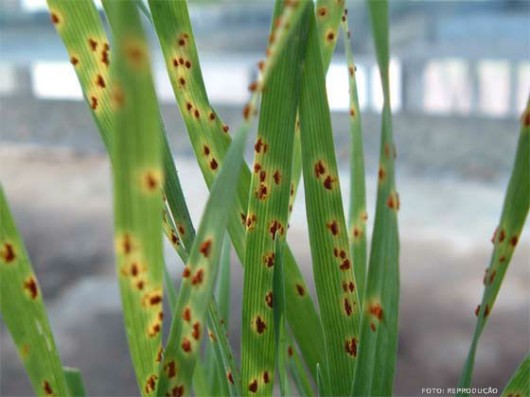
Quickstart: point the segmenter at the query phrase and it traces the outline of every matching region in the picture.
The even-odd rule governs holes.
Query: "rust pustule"
[[[202,242],[199,249],[200,253],[206,258],[208,258],[210,254],[212,244],[212,240],[210,239],[209,239]]]
[[[383,317],[383,309],[379,303],[374,303],[368,307],[369,314],[381,321]]]
[[[36,299],[38,295],[39,291],[38,292],[38,287],[36,279],[32,276],[29,276],[24,282],[23,286],[24,288],[27,292],[31,299]]]
[[[233,376],[231,372],[228,372],[227,374],[227,378],[230,383],[233,384],[234,384],[234,381]]]
[[[195,322],[193,325],[192,336],[195,340],[199,340],[201,335],[201,326],[199,322]]]
[[[193,276],[191,281],[192,285],[200,285],[202,282],[204,277],[204,273],[203,269],[198,269],[194,276]]]
[[[327,227],[330,232],[333,236],[337,236],[339,233],[339,227],[336,221],[334,220],[327,224]]]
[[[345,345],[345,349],[346,353],[353,357],[356,357],[357,355],[357,343],[358,343],[356,338],[352,338],[348,340],[346,340]]]
[[[151,374],[153,375],[150,375],[146,382],[145,389],[146,393],[149,394],[155,391],[156,386],[156,382],[158,378],[157,375]]]
[[[268,371],[264,371],[263,376],[263,382],[266,384],[270,382],[270,379]]]
[[[305,291],[304,286],[300,284],[296,284],[296,286],[297,294],[302,297],[303,296],[305,295]]]
[[[185,336],[181,344],[182,350],[187,353],[191,352],[192,348],[190,340],[186,337]]]
[[[167,375],[167,377],[171,379],[172,378],[176,376],[176,365],[174,360],[171,360],[171,361],[166,364],[165,363],[164,369]]]
[[[43,390],[45,393],[45,394],[50,396],[53,395],[53,390],[49,382],[50,381],[44,380],[43,383]]]
[[[256,331],[260,334],[264,333],[267,327],[266,324],[260,316],[257,316],[255,320],[255,325]]]
[[[265,301],[267,305],[269,308],[273,308],[273,294],[272,292],[268,292],[265,297]]]
[[[347,316],[351,316],[353,312],[353,309],[351,304],[348,298],[344,298],[344,310]]]
[[[3,261],[7,264],[11,263],[16,259],[16,255],[14,247],[11,243],[7,242],[4,242],[2,249],[0,252],[0,255]]]
[[[249,391],[253,393],[256,393],[258,388],[258,383],[256,379],[255,379],[249,384],[248,389]]]
[[[265,265],[269,268],[273,267],[274,266],[275,254],[274,252],[268,252],[263,255],[263,261]]]
[[[276,185],[279,185],[281,181],[282,176],[279,170],[276,170],[274,174],[273,175],[273,179]]]

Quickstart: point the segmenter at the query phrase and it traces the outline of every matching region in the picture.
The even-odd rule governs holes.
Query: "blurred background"
[[[419,396],[423,387],[455,387],[463,365],[475,323],[474,309],[482,294],[482,277],[492,249],[490,239],[499,219],[519,131],[519,119],[530,90],[530,2],[513,0],[445,1],[422,2],[391,0],[391,73],[395,136],[398,152],[397,179],[402,205],[400,214],[401,252],[401,291],[400,336],[395,395]],[[109,163],[65,51],[50,22],[44,0],[0,0],[0,178],[33,261],[64,363],[81,369],[90,396],[138,395],[125,339],[112,252],[112,193]],[[274,2],[270,1],[249,2],[229,0],[192,2],[190,8],[206,85],[211,101],[232,130],[239,124],[248,84],[255,79],[257,61],[263,56]],[[530,236],[526,228],[478,349],[474,385],[502,388],[529,348],[530,288]],[[364,1],[347,1],[356,63],[366,152],[369,219],[373,219],[380,124],[378,114],[382,101],[368,18]],[[180,178],[196,226],[208,195],[166,75],[156,37],[150,32],[157,90]],[[344,195],[348,196],[348,87],[343,44],[340,40],[326,79]],[[0,338],[0,395],[9,396],[32,395],[31,387],[3,323]],[[288,237],[308,281],[312,274],[302,189],[295,205]],[[232,315],[229,338],[238,353],[242,279],[242,269],[233,255]],[[182,264],[166,245],[167,262],[175,278]]]

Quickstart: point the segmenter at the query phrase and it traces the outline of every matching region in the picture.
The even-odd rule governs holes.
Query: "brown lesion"
[[[373,303],[368,306],[368,313],[372,316],[376,318],[377,320],[382,321],[383,317],[383,309],[380,303]]]
[[[273,294],[270,290],[266,295],[265,297],[265,301],[267,305],[269,308],[273,308]]]
[[[326,168],[324,164],[321,160],[320,160],[316,162],[314,168],[315,176],[318,178],[320,178],[320,176],[325,175],[326,171]]]
[[[257,221],[257,218],[255,214],[249,214],[246,218],[246,225],[247,231],[250,231],[254,229]]]
[[[143,305],[146,306],[152,306],[161,305],[162,303],[162,290],[160,289],[155,289],[153,290],[148,292],[144,294],[142,301]]]
[[[179,385],[174,387],[173,387],[170,392],[171,393],[166,393],[166,396],[169,397],[183,397],[184,395],[185,390],[183,385]]]
[[[147,380],[144,388],[146,393],[149,394],[155,391],[156,387],[156,383],[158,379],[157,375],[153,374],[151,374],[148,378]]]
[[[89,38],[88,40],[88,44],[91,51],[96,51],[98,46],[98,42],[93,38]]]
[[[192,351],[192,345],[190,340],[186,337],[184,337],[182,342],[181,345],[182,350],[186,353],[188,353]]]
[[[219,165],[216,159],[214,158],[213,157],[210,161],[209,166],[210,164],[210,168],[211,170],[215,170],[217,169]]]
[[[268,189],[266,184],[264,183],[260,183],[255,192],[255,196],[260,200],[265,200],[267,197],[268,193]]]
[[[252,393],[256,393],[258,389],[258,383],[256,379],[254,379],[248,386],[248,390]]]
[[[284,232],[284,228],[282,224],[282,223],[277,220],[272,220],[269,225],[269,232],[273,240],[275,239],[277,234],[281,236],[283,236]]]
[[[135,68],[142,68],[147,65],[148,57],[147,50],[144,43],[137,40],[132,39],[125,42],[124,45],[124,50],[125,56],[130,65]]]
[[[160,333],[161,329],[161,325],[157,318],[157,320],[154,323],[149,326],[148,332],[148,336],[150,337],[154,337],[158,335]]]
[[[52,11],[50,14],[50,17],[51,21],[54,25],[58,25],[61,21],[61,19],[59,15],[56,11]]]
[[[338,224],[336,220],[333,220],[327,224],[327,227],[330,232],[333,236],[337,236],[339,233],[339,228]]]
[[[235,384],[233,377],[232,372],[228,372],[227,375],[227,379],[231,384]]]
[[[95,111],[96,110],[98,109],[99,101],[98,103],[98,98],[95,96],[91,96],[90,99],[90,105],[91,109]]]
[[[79,58],[75,56],[71,56],[70,58],[70,62],[73,66],[77,66],[79,63]]]
[[[204,279],[204,270],[201,268],[196,271],[191,280],[191,284],[195,286],[196,285],[201,285]]]
[[[161,171],[156,169],[143,170],[141,179],[142,183],[143,190],[148,193],[152,193],[160,191],[162,186],[163,176]]]
[[[170,379],[175,377],[177,372],[176,368],[176,364],[174,360],[172,360],[170,361],[164,365],[164,370],[168,378]]]
[[[335,32],[331,30],[329,30],[326,34],[326,39],[328,43],[332,43],[335,39]]]
[[[106,84],[105,80],[101,74],[97,74],[95,84],[101,88],[106,88]]]
[[[273,252],[268,252],[263,255],[263,263],[269,268],[273,267],[274,266],[275,258],[275,253]]]
[[[23,286],[24,289],[31,299],[34,300],[38,297],[39,293],[39,290],[37,282],[34,276],[32,275],[31,275],[24,281]]]
[[[255,329],[258,334],[263,334],[265,331],[267,327],[267,326],[264,320],[258,315],[255,320],[254,323]]]
[[[344,306],[344,311],[347,316],[351,316],[353,312],[353,308],[351,303],[349,299],[348,298],[344,298],[343,304]]]
[[[268,371],[264,371],[263,374],[263,381],[266,385],[267,384],[270,382],[270,376]]]
[[[300,284],[296,284],[296,289],[298,296],[302,297],[305,296],[305,290],[304,286]]]
[[[54,395],[53,389],[52,388],[48,380],[44,380],[42,386],[42,388],[46,396],[50,396]]]
[[[325,17],[327,14],[327,8],[325,7],[320,7],[317,11],[318,16],[321,17]]]
[[[208,258],[210,254],[212,245],[212,239],[208,239],[204,241],[200,244],[199,251],[205,258]]]
[[[334,184],[336,181],[336,179],[330,175],[329,176],[328,174],[323,183],[324,188],[328,190],[332,190],[334,188]]]
[[[268,150],[268,144],[262,139],[264,138],[259,137],[256,142],[254,146],[255,152],[259,154],[261,153],[265,154]]]
[[[278,170],[277,169],[273,175],[273,179],[276,185],[279,185],[281,183],[282,175],[280,171]]]
[[[14,245],[7,241],[3,243],[2,248],[0,251],[0,256],[4,263],[9,264],[15,261],[16,257],[17,257]]]
[[[198,321],[194,323],[192,329],[192,337],[196,340],[198,341],[200,339],[201,333],[201,325]]]
[[[352,357],[356,357],[358,348],[357,346],[358,342],[356,338],[350,338],[352,339],[347,339],[345,343],[345,349],[346,353]]]

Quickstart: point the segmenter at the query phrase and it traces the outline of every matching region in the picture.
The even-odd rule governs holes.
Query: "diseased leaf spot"
[[[182,274],[182,278],[187,278],[191,275],[191,271],[189,266],[185,266]]]
[[[273,240],[275,240],[276,236],[276,234],[279,234],[281,236],[283,236],[284,232],[284,228],[282,224],[277,220],[273,220],[269,225],[269,233],[270,233]]]
[[[328,190],[332,190],[333,188],[333,183],[337,180],[330,175],[328,175],[325,179],[323,183],[323,186]]]
[[[184,64],[187,69],[191,69],[191,62],[188,60],[186,60],[185,63],[186,64]]]
[[[189,322],[191,321],[191,311],[190,307],[185,307],[183,311],[182,317],[184,321]]]
[[[264,154],[267,152],[268,148],[268,144],[264,142],[264,140],[260,137],[259,137],[256,142],[254,146],[255,152],[259,154],[259,153],[263,153]]]
[[[334,220],[327,224],[327,227],[332,235],[336,237],[339,233],[339,227],[336,221]]]
[[[203,151],[204,155],[208,156],[210,154],[210,150],[209,146],[205,145],[203,147]]]
[[[323,17],[325,17],[327,14],[327,8],[325,7],[320,7],[318,10],[318,16]]]
[[[70,59],[71,64],[74,66],[75,66],[79,63],[79,59],[77,57],[73,56]]]
[[[383,319],[383,309],[379,303],[376,303],[369,305],[368,310],[370,315],[371,315],[376,318],[380,321]]]
[[[266,385],[267,384],[270,382],[270,377],[268,371],[264,371],[263,376],[263,381]]]
[[[51,22],[55,25],[59,24],[61,20],[60,21],[59,15],[55,12],[51,12],[50,16]]]
[[[164,370],[166,373],[168,378],[170,379],[176,376],[176,365],[174,360],[171,360],[171,361],[165,364],[164,366]]]
[[[216,118],[216,116],[214,112],[210,112],[209,115],[209,119],[210,121],[214,121]]]
[[[504,255],[499,258],[499,262],[503,263],[505,260],[506,259]]]
[[[258,163],[254,163],[253,168],[254,172],[256,173],[260,171],[261,169],[261,165]]]
[[[496,270],[492,270],[494,271],[490,274],[489,279],[489,284],[492,284],[494,282],[496,274]]]
[[[251,105],[250,104],[246,104],[243,110],[243,116],[245,120],[247,120],[249,119],[251,114],[253,110]]]
[[[305,296],[305,291],[304,286],[300,284],[296,284],[296,288],[297,294],[301,297]]]
[[[258,383],[256,379],[255,379],[249,384],[248,389],[251,393],[256,393],[258,388]]]
[[[142,184],[144,189],[147,193],[152,193],[160,190],[162,183],[163,176],[161,172],[157,170],[147,170],[143,172],[142,180]]]
[[[345,349],[346,353],[353,357],[356,357],[357,355],[357,344],[358,342],[356,338],[352,338],[348,340],[346,340],[345,345]]]
[[[327,35],[326,33],[326,38],[329,43],[330,41],[330,43],[334,41],[335,37],[335,33],[332,31],[328,31]]]
[[[98,100],[95,96],[91,96],[90,99],[90,106],[92,110],[96,110],[98,107]]]
[[[143,290],[145,285],[144,281],[143,280],[139,280],[141,281],[138,281],[136,285],[138,290]]]
[[[267,197],[268,190],[266,185],[263,183],[261,183],[255,192],[256,197],[260,200],[265,200]]]
[[[167,397],[182,397],[184,396],[184,392],[185,390],[183,385],[179,385],[181,386],[175,386],[172,390],[171,388],[171,393],[166,394]]]
[[[516,246],[518,242],[518,238],[517,236],[513,236],[510,240],[510,244],[513,248],[514,247]]]
[[[256,91],[258,87],[258,83],[257,82],[253,82],[248,86],[248,90],[251,92],[255,92]]]
[[[50,396],[53,395],[53,390],[49,382],[50,381],[44,380],[43,383],[43,390],[45,394],[46,395]]]
[[[487,317],[489,315],[490,311],[489,305],[487,304],[486,304],[484,312],[484,317]],[[478,318],[478,316],[480,312],[481,305],[477,305],[476,309],[475,310],[475,314]]]
[[[272,292],[268,292],[265,297],[265,301],[266,303],[269,308],[273,308],[273,296]]]
[[[315,165],[314,169],[315,175],[318,178],[326,173],[326,169],[322,161],[319,160]]]
[[[355,117],[356,113],[355,109],[356,108],[352,107],[350,109],[350,117],[353,118]]]
[[[372,332],[376,332],[376,327],[374,323],[370,323],[370,328]]]
[[[200,118],[200,113],[198,109],[195,109],[194,114],[195,118],[198,119]]]
[[[288,356],[291,357],[293,356],[294,352],[292,346],[288,346]]]
[[[269,268],[273,267],[274,265],[275,257],[275,253],[273,252],[269,252],[263,255],[263,261],[265,265]]]
[[[353,309],[349,299],[348,298],[344,298],[344,310],[347,316],[351,316],[353,312]]]
[[[348,67],[349,72],[350,76],[354,77],[354,73],[356,70],[356,66],[350,64]]]
[[[25,280],[23,285],[30,298],[34,300],[38,297],[38,292],[39,294],[37,282],[34,276],[30,276]]]
[[[179,244],[179,239],[175,232],[172,229],[170,235],[170,236],[172,244],[176,246],[180,245]]]
[[[267,327],[266,324],[263,319],[259,316],[257,316],[255,320],[255,328],[258,334],[263,334],[265,331]]]
[[[386,173],[383,167],[381,166],[380,165],[378,172],[378,178],[381,182],[385,177]]]
[[[211,252],[212,240],[210,239],[203,241],[200,246],[199,251],[205,258],[208,258]]]
[[[96,40],[92,38],[89,38],[88,41],[89,49],[90,47],[91,51],[96,51],[97,49],[98,44]]]
[[[192,346],[190,340],[186,337],[185,336],[181,344],[181,347],[184,352],[187,353],[191,352],[192,348]]]
[[[216,342],[217,340],[214,334],[210,331],[209,332],[209,337],[212,342]]]
[[[156,322],[150,326],[148,334],[149,334],[149,337],[154,337],[160,333],[161,327],[159,322]]]
[[[153,374],[149,376],[147,380],[144,388],[146,393],[149,394],[155,391],[156,386],[156,382],[158,378],[157,375]]]
[[[124,105],[125,101],[125,95],[122,88],[117,84],[113,84],[111,88],[111,92],[110,96],[112,105],[117,109],[121,108]]]
[[[14,247],[11,243],[7,242],[4,242],[2,249],[0,252],[0,255],[3,260],[6,264],[12,263],[16,258],[16,255]]]
[[[254,229],[256,222],[257,219],[255,214],[251,214],[247,216],[246,223],[247,230],[249,231]]]
[[[158,351],[157,350],[156,362],[159,363],[162,361],[164,350],[164,349],[160,344]]]
[[[198,269],[194,276],[193,276],[191,281],[192,285],[200,285],[203,281],[204,276],[204,272],[203,269]]]
[[[229,126],[227,125],[223,125],[223,126],[222,128],[224,133],[228,133],[229,131]]]
[[[278,170],[277,169],[273,175],[273,178],[276,185],[279,185],[281,183],[282,175],[280,171]]]
[[[349,270],[351,267],[351,263],[349,259],[344,259],[340,266],[340,269],[346,271],[344,270]]]
[[[199,322],[195,322],[193,325],[192,337],[196,340],[199,340],[201,335],[201,327]]]
[[[218,167],[218,163],[216,159],[214,158],[212,159],[211,159],[210,163],[210,167],[212,170],[216,170]]]
[[[227,374],[227,378],[230,383],[233,384],[234,384],[234,381],[233,376],[231,372],[228,372]]]
[[[102,75],[98,74],[96,78],[96,85],[97,85],[101,88],[106,88],[106,84],[104,79]]]
[[[186,82],[186,80],[182,77],[180,77],[179,80],[179,82],[181,86],[185,86]]]
[[[261,170],[259,173],[259,178],[260,182],[265,182],[267,173],[266,172],[265,170]]]

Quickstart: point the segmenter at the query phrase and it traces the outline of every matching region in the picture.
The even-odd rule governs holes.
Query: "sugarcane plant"
[[[382,122],[375,217],[371,245],[368,250],[363,144],[360,113],[347,12],[343,0],[276,0],[265,58],[258,63],[258,79],[249,86],[249,100],[243,111],[241,125],[233,135],[208,100],[186,0],[102,0],[111,40],[92,0],[48,0],[51,19],[69,54],[90,111],[110,157],[113,177],[116,272],[121,294],[126,333],[139,391],[142,396],[244,396],[291,395],[392,396],[398,341],[399,277],[398,194],[395,181],[396,148],[393,139],[390,101],[388,1],[368,0],[383,95]],[[11,333],[37,396],[85,396],[80,371],[62,366],[46,314],[41,291],[4,195],[0,190],[0,273],[2,317]],[[463,395],[469,392],[475,349],[520,235],[529,207],[529,160],[530,107],[523,115],[517,154],[487,277],[483,301],[478,310],[477,330],[460,384]],[[192,223],[169,145],[153,82],[146,28],[155,30],[178,107],[210,195],[196,231]],[[350,93],[351,162],[349,216],[345,216],[324,78],[341,31],[345,44]],[[289,219],[302,175],[318,309],[286,239]],[[240,361],[235,358],[225,332],[229,314],[231,246],[235,251],[244,270]],[[164,235],[185,264],[177,289],[166,266],[161,248]],[[506,388],[506,395],[529,395],[528,358]],[[244,160],[246,141],[257,114],[259,119],[251,167]],[[163,321],[170,324],[166,343],[162,337]],[[169,313],[162,311],[165,296]]]

